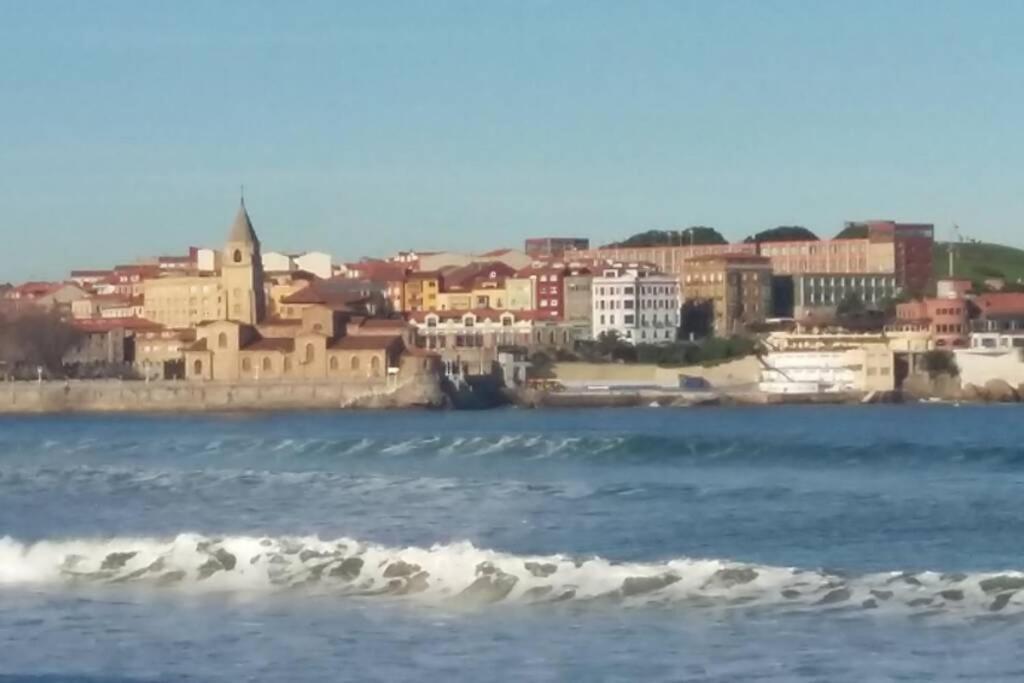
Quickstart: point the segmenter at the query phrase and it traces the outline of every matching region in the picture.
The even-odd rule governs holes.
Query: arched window
[[[320,323],[315,323],[313,326],[313,331],[318,333],[322,333],[323,329],[323,325]]]
[[[262,370],[268,372],[272,370],[272,361],[270,357],[264,357],[262,360]]]
[[[193,362],[193,375],[201,375],[203,368],[202,361],[198,359]]]
[[[330,370],[335,371],[339,369],[339,362],[337,356],[331,356],[329,362]]]
[[[292,362],[290,357],[286,356],[284,359],[283,366],[284,371],[287,372],[292,369]]]
[[[218,347],[222,349],[227,348],[228,341],[226,333],[222,332],[218,335]]]
[[[360,367],[360,358],[354,355],[351,359],[350,366],[351,370],[358,371]]]
[[[246,372],[251,371],[252,367],[251,358],[245,357],[242,361],[242,370]]]
[[[315,351],[313,343],[307,343],[305,347],[305,363],[312,363],[315,358]]]
[[[242,261],[242,254],[241,250],[236,249],[233,254],[233,259],[234,263],[241,263]]]
[[[377,376],[380,374],[380,358],[377,356],[373,356],[371,360],[371,371],[372,375]]]

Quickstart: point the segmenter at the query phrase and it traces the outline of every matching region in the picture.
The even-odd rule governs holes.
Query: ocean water
[[[342,413],[200,416],[79,416],[0,418],[0,681],[545,681],[1012,681],[1024,675],[1024,431],[1020,407],[886,406],[792,407],[745,409]]]

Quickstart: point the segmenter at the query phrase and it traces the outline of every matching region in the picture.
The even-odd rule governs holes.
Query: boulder
[[[997,402],[1007,403],[1019,401],[1019,395],[1015,389],[1007,382],[1001,379],[992,379],[985,383],[984,390],[989,400]]]
[[[987,395],[983,389],[974,384],[968,383],[962,387],[960,394],[960,399],[965,401],[978,402],[982,402],[987,400]]]

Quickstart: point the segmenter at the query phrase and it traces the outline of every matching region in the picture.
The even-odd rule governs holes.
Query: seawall
[[[379,382],[298,381],[278,382],[218,382],[89,380],[85,381],[32,383],[26,382],[0,383],[0,414],[19,414],[77,412],[181,412],[258,411],[313,409],[437,407],[445,402],[437,378],[423,376],[396,385]]]

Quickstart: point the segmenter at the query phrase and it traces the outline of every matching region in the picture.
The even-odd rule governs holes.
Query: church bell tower
[[[263,321],[266,315],[266,302],[260,245],[242,198],[239,208],[229,233],[222,256],[221,280],[225,298],[225,319],[249,325],[255,325]]]

